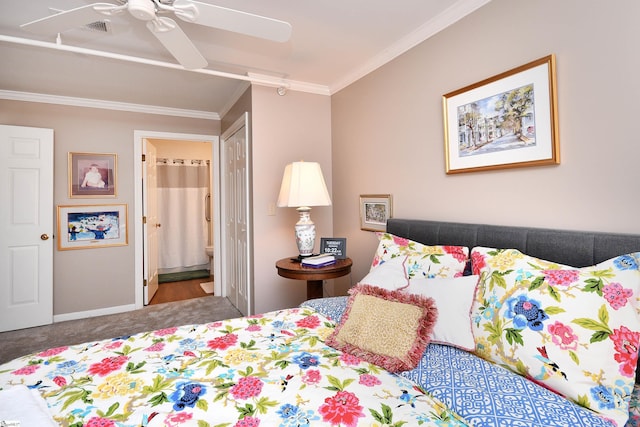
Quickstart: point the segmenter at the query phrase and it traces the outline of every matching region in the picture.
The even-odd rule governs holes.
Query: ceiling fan
[[[279,42],[286,42],[291,34],[291,25],[287,22],[245,12],[191,0],[117,0],[121,4],[103,3],[95,3],[62,12],[20,25],[22,29],[41,35],[55,35],[68,30],[81,27],[87,24],[120,14],[126,11],[138,20],[145,21],[149,30],[183,67],[190,70],[207,67],[207,61],[175,21],[169,17],[163,15],[172,14],[186,22],[235,32]]]

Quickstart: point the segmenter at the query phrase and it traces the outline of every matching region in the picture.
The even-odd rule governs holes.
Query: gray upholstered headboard
[[[587,232],[507,226],[502,226],[405,219],[388,219],[387,224],[387,231],[395,235],[407,238],[428,245],[453,245],[470,247],[479,246],[495,248],[514,248],[535,257],[576,267],[583,267],[593,265],[619,255],[640,251],[640,235],[597,232]],[[640,362],[636,371],[636,382],[640,384]]]
[[[640,235],[597,232],[587,232],[521,227],[488,225],[391,218],[387,223],[387,232],[428,245],[442,244],[472,247],[479,246],[498,248],[513,248],[532,256],[576,267],[590,266],[619,255],[640,251]]]

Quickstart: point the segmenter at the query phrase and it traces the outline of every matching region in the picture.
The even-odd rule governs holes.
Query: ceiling
[[[203,0],[199,1],[290,22],[292,29],[291,39],[282,43],[175,20],[208,62],[207,68],[191,71],[183,69],[142,23],[126,13],[109,18],[109,30],[106,34],[81,28],[62,32],[58,45],[54,36],[38,36],[21,29],[20,25],[52,14],[56,10],[67,10],[100,1],[118,4],[118,0],[0,0],[0,97],[9,98],[17,94],[32,93],[163,107],[222,116],[250,82],[320,94],[332,94],[482,6],[491,0],[325,0],[312,2],[308,0]]]

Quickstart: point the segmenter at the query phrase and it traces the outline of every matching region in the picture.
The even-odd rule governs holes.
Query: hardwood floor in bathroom
[[[208,279],[204,278],[175,282],[171,282],[159,284],[158,290],[150,302],[149,305],[178,301],[189,299],[209,296],[214,294],[207,294],[200,286],[200,282],[213,281],[213,276]]]

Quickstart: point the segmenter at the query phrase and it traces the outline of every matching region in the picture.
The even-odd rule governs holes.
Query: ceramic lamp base
[[[296,209],[300,215],[300,220],[296,223],[295,228],[296,243],[301,257],[305,257],[313,255],[313,251],[315,244],[316,231],[315,230],[315,225],[310,218],[310,207],[300,207]]]

